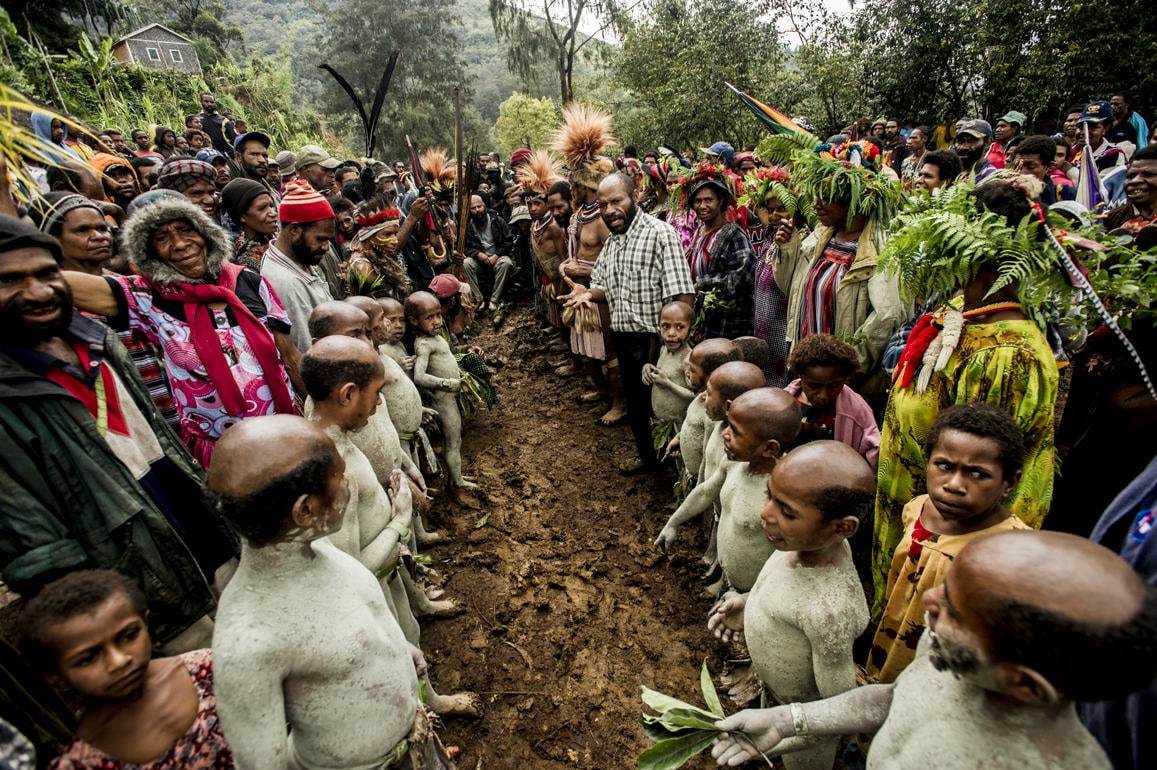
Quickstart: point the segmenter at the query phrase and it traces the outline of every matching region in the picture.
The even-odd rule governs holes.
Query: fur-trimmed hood
[[[124,244],[130,259],[136,268],[153,283],[160,286],[189,281],[189,279],[159,260],[152,251],[149,245],[151,234],[162,225],[177,219],[185,219],[204,239],[206,244],[207,274],[198,282],[214,282],[219,274],[222,264],[230,259],[232,252],[229,236],[226,231],[211,220],[200,208],[187,199],[165,198],[149,205],[132,215],[126,222],[124,234]]]

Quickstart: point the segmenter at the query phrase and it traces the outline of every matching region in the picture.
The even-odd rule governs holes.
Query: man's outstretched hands
[[[735,767],[769,752],[791,733],[790,711],[786,705],[773,708],[743,710],[714,724],[722,731],[712,747],[712,756],[719,766]]]
[[[664,526],[653,544],[658,547],[665,553],[669,553],[677,537],[677,529],[669,524]]]
[[[726,643],[740,640],[743,634],[744,614],[747,598],[747,594],[740,594],[730,591],[722,596],[710,612],[707,627],[717,638]]]

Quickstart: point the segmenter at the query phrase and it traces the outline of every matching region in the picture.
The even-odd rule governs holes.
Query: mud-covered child
[[[740,354],[733,341],[723,338],[711,338],[701,342],[691,349],[686,360],[684,378],[694,395],[688,406],[678,434],[667,445],[668,454],[679,454],[688,479],[693,484],[699,482],[702,468],[703,450],[709,423],[705,407],[706,390],[708,378],[720,366],[726,363],[740,360]]]
[[[360,340],[344,336],[329,336],[316,341],[302,358],[301,376],[314,405],[313,419],[333,441],[345,464],[345,479],[349,495],[341,529],[330,537],[335,546],[358,560],[379,580],[383,593],[408,642],[419,646],[420,628],[414,612],[435,616],[455,613],[454,602],[430,600],[415,584],[402,561],[413,525],[413,498],[401,470],[394,470],[389,480],[390,494],[386,492],[368,458],[352,441],[350,433],[364,428],[380,404],[385,374],[380,358],[372,348]],[[438,714],[475,714],[474,698],[469,692],[448,697],[437,694],[428,685],[425,703]]]
[[[762,512],[763,529],[775,552],[767,559],[750,593],[725,595],[709,617],[708,628],[726,642],[743,633],[755,671],[776,703],[814,702],[855,688],[853,642],[868,624],[868,608],[847,541],[874,505],[875,477],[867,462],[847,445],[832,441],[816,441],[793,450],[781,459],[767,479],[768,501]],[[831,770],[840,739],[823,737],[799,752],[782,756],[787,770]]]
[[[406,319],[414,337],[414,368],[413,377],[415,384],[429,395],[433,408],[437,411],[443,434],[445,456],[450,482],[455,488],[476,488],[476,484],[464,478],[462,471],[461,447],[463,422],[457,399],[461,386],[462,374],[452,349],[443,334],[442,308],[438,298],[427,292],[415,292],[407,297],[405,304]]]
[[[681,428],[689,404],[696,395],[687,382],[686,365],[691,350],[687,342],[692,328],[693,311],[690,305],[680,301],[667,303],[661,310],[659,320],[659,331],[662,343],[656,364],[644,364],[642,372],[642,382],[651,387],[651,402],[653,418],[653,435],[657,451],[665,447]]]
[[[726,400],[726,423],[722,439],[727,462],[720,464],[713,474],[697,487],[669,519],[656,541],[665,551],[673,544],[679,526],[718,502],[720,509],[717,533],[717,557],[728,586],[741,593],[750,590],[773,549],[762,529],[761,518],[767,496],[768,478],[784,450],[794,439],[799,430],[800,418],[794,399],[781,389],[758,387],[746,390]],[[737,362],[719,368],[708,383],[714,397],[727,397],[730,388],[744,387],[746,372],[738,368],[755,366]],[[735,383],[727,379],[731,366],[740,374]]]
[[[38,668],[52,685],[78,696],[82,709],[75,737],[50,767],[59,770],[120,770],[146,765],[153,770],[223,770],[234,767],[232,752],[223,734],[217,715],[211,651],[203,649],[173,657],[153,658],[145,597],[134,583],[114,570],[85,570],[70,573],[49,584],[25,605],[20,616],[21,649],[27,660]]]
[[[952,406],[940,413],[925,441],[928,493],[916,497],[903,509],[904,535],[894,554],[887,585],[887,603],[872,642],[866,668],[867,675],[874,681],[890,683],[913,661],[925,621],[924,594],[942,583],[957,554],[969,543],[983,535],[1028,527],[1009,511],[1003,501],[1019,480],[1025,449],[1024,434],[1008,414],[993,405],[973,403]]]

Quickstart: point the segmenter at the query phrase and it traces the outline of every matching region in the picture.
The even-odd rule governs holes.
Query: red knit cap
[[[282,223],[299,223],[306,224],[334,218],[334,213],[328,201],[304,179],[299,179],[288,182],[279,207],[279,218]]]

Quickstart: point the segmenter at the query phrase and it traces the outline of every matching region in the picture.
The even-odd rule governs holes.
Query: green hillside
[[[324,34],[324,19],[308,0],[226,0],[229,17],[243,29],[247,47],[254,53],[289,56],[293,63],[294,74],[299,80],[299,90],[305,97],[314,92],[312,84],[318,80],[317,60],[310,55],[309,42],[318,34]],[[499,104],[515,91],[522,91],[535,96],[558,96],[554,73],[547,64],[533,83],[523,83],[506,67],[505,48],[496,39],[486,0],[461,0],[458,4],[462,25],[463,58],[473,82],[474,105],[488,124],[497,120]],[[399,66],[405,66],[404,51]]]

